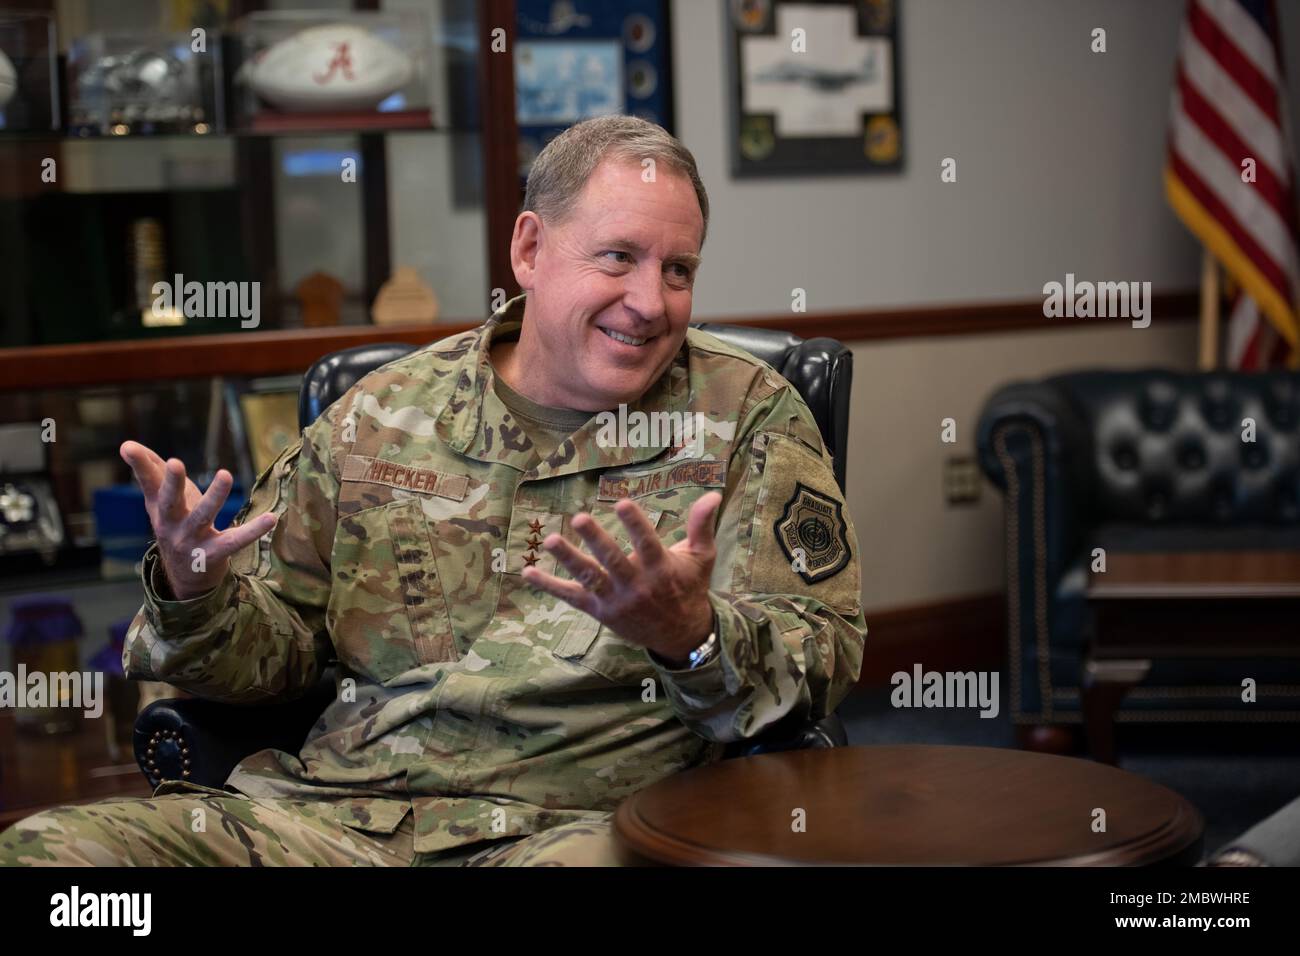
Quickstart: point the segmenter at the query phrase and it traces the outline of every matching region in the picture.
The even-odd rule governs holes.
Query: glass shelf
[[[448,135],[478,135],[482,130],[477,126],[449,125],[437,124],[410,118],[398,120],[383,114],[358,114],[354,117],[316,123],[316,117],[288,116],[266,119],[263,128],[241,128],[203,133],[168,132],[115,135],[78,135],[60,131],[34,131],[0,130],[0,144],[32,142],[115,143],[168,140],[209,141],[250,138],[340,135],[425,133]]]

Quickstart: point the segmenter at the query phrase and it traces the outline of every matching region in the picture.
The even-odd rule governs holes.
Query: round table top
[[[999,748],[905,745],[801,750],[724,761],[674,775],[627,798],[615,813],[615,830],[624,847],[642,859],[676,865],[868,864],[872,865],[1140,865],[1166,861],[1192,864],[1199,859],[1204,823],[1200,814],[1185,798],[1143,777],[1087,760]]]

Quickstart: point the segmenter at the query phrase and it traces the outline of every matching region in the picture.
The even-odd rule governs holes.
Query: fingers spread
[[[241,525],[229,529],[210,539],[207,548],[207,559],[210,561],[232,555],[274,529],[278,521],[274,514],[266,513],[253,518]]]
[[[662,543],[659,539],[655,529],[639,505],[629,499],[624,499],[615,506],[616,513],[626,528],[635,550],[644,567],[652,567],[662,562],[666,553]]]
[[[162,458],[142,443],[129,440],[124,442],[120,448],[120,453],[124,459],[137,458],[151,464],[155,467],[161,469],[165,463]]]
[[[211,527],[222,506],[226,501],[233,483],[233,477],[223,469],[217,472],[208,488],[185,520],[184,529],[186,533],[196,534]]]
[[[562,566],[570,572],[579,587],[595,589],[609,580],[604,569],[590,556],[586,555],[558,534],[550,534],[542,545],[548,552],[554,555]]]
[[[163,461],[145,446],[137,442],[127,441],[120,448],[120,456],[128,464],[147,499],[155,499],[163,479]]]
[[[186,476],[184,466],[179,460],[172,458],[165,463],[163,477],[157,500],[159,515],[165,520],[171,522],[180,522],[186,515],[183,493]]]
[[[584,512],[575,516],[572,522],[572,527],[582,538],[598,561],[609,571],[612,576],[620,580],[628,580],[635,575],[635,569],[620,546],[595,520],[591,515]]]
[[[540,589],[586,613],[591,613],[595,608],[596,602],[594,596],[576,581],[566,581],[532,567],[525,567],[522,573],[523,580],[531,586]]]
[[[715,516],[723,496],[717,492],[710,492],[698,500],[689,513],[687,525],[687,540],[691,550],[702,555],[711,555],[715,550],[714,530]]]

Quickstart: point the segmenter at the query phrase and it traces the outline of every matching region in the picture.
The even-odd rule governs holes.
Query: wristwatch
[[[688,669],[692,670],[700,667],[709,662],[717,654],[717,632],[715,627],[704,641],[688,655]]]
[[[651,651],[652,656],[665,667],[676,670],[693,670],[703,666],[713,659],[717,653],[718,642],[717,631],[717,618],[715,611],[713,619],[713,628],[706,639],[688,654],[687,662],[684,666],[668,660]]]

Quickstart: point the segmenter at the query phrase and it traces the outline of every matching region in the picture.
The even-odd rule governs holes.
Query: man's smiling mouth
[[[650,339],[646,338],[636,337],[613,331],[602,327],[598,327],[600,331],[616,341],[633,346],[642,346]]]

